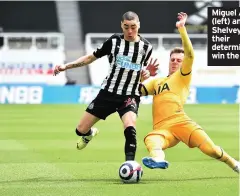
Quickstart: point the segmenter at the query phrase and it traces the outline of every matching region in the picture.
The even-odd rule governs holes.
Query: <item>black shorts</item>
[[[114,94],[105,90],[100,90],[100,91],[97,96],[88,106],[86,110],[89,113],[101,119],[105,120],[107,116],[117,111],[120,117],[121,117],[126,113],[130,111],[134,112],[134,113],[138,114],[138,110],[140,101],[140,96],[128,95],[120,95]]]

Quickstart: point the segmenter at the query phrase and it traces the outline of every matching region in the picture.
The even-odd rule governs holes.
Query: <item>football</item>
[[[125,183],[137,183],[141,180],[143,173],[142,167],[141,166],[138,162],[134,161],[127,161],[123,163],[122,163],[119,169],[119,176],[121,180]]]

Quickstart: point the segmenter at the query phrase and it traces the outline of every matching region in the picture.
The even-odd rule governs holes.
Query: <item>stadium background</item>
[[[239,191],[237,176],[220,163],[216,163],[195,150],[190,151],[182,143],[175,149],[170,149],[167,156],[173,165],[167,173],[156,174],[155,171],[144,169],[144,177],[141,185],[137,186],[133,185],[133,190],[121,187],[117,175],[117,170],[123,159],[123,141],[122,129],[117,115],[113,115],[105,122],[100,122],[98,126],[102,132],[89,148],[80,154],[74,150],[75,139],[74,134],[74,128],[86,106],[96,95],[102,80],[106,75],[109,65],[104,57],[91,65],[61,73],[56,77],[51,76],[54,65],[74,60],[82,55],[91,52],[113,33],[121,32],[120,25],[121,16],[125,12],[131,10],[139,14],[141,25],[140,33],[152,42],[154,49],[153,56],[159,59],[160,65],[159,76],[167,75],[169,49],[182,43],[175,27],[176,15],[180,10],[188,13],[187,27],[195,50],[196,58],[194,66],[194,76],[186,109],[190,116],[208,130],[209,135],[237,159],[239,158],[239,135],[238,130],[240,94],[239,86],[240,82],[240,67],[207,67],[207,7],[211,6],[222,7],[238,7],[239,1],[216,1],[180,2],[176,1],[162,2],[106,2],[96,1],[86,2],[44,1],[8,2],[0,1],[0,139],[0,191],[1,195],[51,195],[107,195],[111,194],[120,195],[144,195],[148,194],[157,195],[161,191],[164,196],[171,195],[226,195],[237,196]],[[138,161],[147,154],[142,142],[143,137],[151,128],[151,97],[144,97],[141,104],[138,124],[140,128],[139,135],[139,150],[137,156]],[[181,190],[176,191],[180,186]]]

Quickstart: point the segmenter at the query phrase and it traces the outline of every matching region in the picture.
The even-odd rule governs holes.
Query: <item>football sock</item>
[[[86,133],[84,134],[78,131],[77,127],[76,130],[75,130],[77,135],[80,136],[88,136],[92,134],[92,130],[91,129]]]
[[[137,147],[136,132],[135,128],[132,126],[127,127],[124,131],[125,139],[125,160],[127,161],[134,160],[135,158],[136,149]]]
[[[226,163],[230,168],[234,169],[236,166],[236,160],[226,153],[221,147],[217,146],[211,141],[206,141],[206,142],[200,145],[199,148],[201,151],[207,155],[217,159],[222,162]]]
[[[150,156],[159,160],[165,160],[165,154],[163,150],[162,149],[163,145],[165,142],[165,140],[163,136],[159,135],[149,135],[151,136],[147,136],[144,141],[147,148],[150,154]]]
[[[220,147],[217,147],[221,149],[222,153],[222,155],[217,159],[219,160],[226,163],[230,168],[234,169],[236,166],[236,160],[229,155]]]

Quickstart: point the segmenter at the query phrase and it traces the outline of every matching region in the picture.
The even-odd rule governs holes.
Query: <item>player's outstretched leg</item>
[[[99,133],[99,130],[96,128],[91,128],[88,133],[87,133],[83,135],[84,134],[79,134],[79,132],[76,128],[76,131],[77,135],[81,136],[79,140],[77,142],[77,149],[80,150],[86,147],[87,145],[93,138],[94,137]]]
[[[192,133],[190,141],[192,146],[194,147],[196,146],[205,154],[220,161],[225,163],[236,172],[239,173],[240,167],[240,162],[235,160],[235,159],[228,154],[220,147],[214,144],[214,143],[210,138],[203,130],[199,129],[200,130],[197,130]]]
[[[220,161],[225,163],[231,168],[238,173],[239,173],[240,167],[240,163],[237,161],[223,150],[221,147],[217,146],[211,141],[207,141],[205,142],[199,146],[199,148],[203,153]]]
[[[165,140],[163,136],[159,135],[148,135],[145,139],[144,141],[147,148],[150,154],[150,157],[144,157],[142,160],[143,164],[147,167],[151,169],[155,169],[158,168],[163,169],[167,169],[169,165],[169,164],[165,159],[165,154],[163,150],[163,146],[165,145]]]

